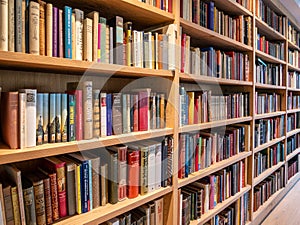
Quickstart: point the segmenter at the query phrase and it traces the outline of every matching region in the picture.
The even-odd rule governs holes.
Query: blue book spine
[[[72,58],[72,8],[68,6],[65,6],[64,9],[64,28],[65,36],[64,34],[65,50],[65,58],[73,59]]]
[[[68,97],[68,104],[67,121],[68,125],[67,130],[68,138],[67,138],[69,142],[71,141],[75,141],[76,139],[76,128],[75,124],[76,112],[76,107],[75,103],[76,103],[75,99],[75,95],[71,94],[69,94]]]
[[[84,161],[83,163],[82,161],[81,172],[81,199],[82,209],[82,213],[85,213],[89,211],[89,175],[89,165],[88,161]]]
[[[48,140],[49,136],[49,95],[48,93],[44,93],[43,96],[43,143],[48,143],[49,139]]]
[[[67,141],[68,133],[67,134],[68,128],[68,99],[67,101],[68,95],[66,93],[62,93],[61,96],[61,140],[62,142],[66,142]]]
[[[56,125],[55,121],[56,107],[56,94],[54,93],[50,93],[49,111],[49,143],[55,143],[55,137]]]
[[[55,142],[61,142],[61,93],[56,93],[56,107],[55,124],[56,122],[55,126],[56,130],[55,131]]]
[[[92,181],[92,165],[91,160],[88,160],[89,170],[89,193],[88,197],[89,201],[89,211],[93,209],[93,193],[92,188],[93,190],[92,186],[93,188]]]
[[[111,136],[112,134],[112,94],[107,94],[106,100],[107,102],[106,101],[107,107],[107,136]]]
[[[37,103],[36,108],[37,106],[36,113],[36,143],[37,145],[41,145],[43,142],[43,95],[42,93],[38,93],[37,96]]]
[[[209,7],[208,12],[208,29],[213,30],[214,30],[214,2],[210,1],[212,2],[209,2],[209,6],[207,7]]]

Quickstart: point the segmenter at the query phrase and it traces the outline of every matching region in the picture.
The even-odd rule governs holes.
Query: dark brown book
[[[3,140],[11,149],[15,149],[19,148],[19,122],[18,113],[19,101],[18,92],[2,92],[1,97],[1,131]]]
[[[3,180],[2,179],[3,186],[3,190],[4,206],[5,210],[6,224],[9,225],[14,225],[13,204],[12,206],[12,202],[11,187],[11,185],[9,183]]]
[[[21,224],[20,209],[19,203],[18,192],[16,184],[13,184],[12,182],[11,187],[12,204],[13,208],[14,222],[15,225],[17,224]]]
[[[0,223],[4,223],[2,224],[6,225],[6,221],[5,210],[4,200],[3,193],[3,187],[1,182],[0,185],[0,196],[1,212],[2,217],[0,217]]]
[[[37,224],[36,221],[36,213],[35,206],[34,189],[32,183],[26,178],[23,175],[22,180],[23,194],[24,200],[25,216],[26,220],[26,224]]]

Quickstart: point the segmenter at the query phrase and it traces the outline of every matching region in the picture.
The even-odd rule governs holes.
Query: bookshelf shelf
[[[276,85],[264,84],[256,83],[255,86],[255,88],[262,89],[269,89],[282,90],[286,90],[286,86],[280,86]]]
[[[180,18],[180,23],[183,29],[183,32],[191,36],[192,38],[193,36],[192,41],[194,44],[198,44],[200,46],[205,46],[205,44],[209,44],[211,46],[218,48],[230,50],[243,51],[251,51],[254,49],[251,47],[246,45],[227,37],[219,34],[213,31],[203,27],[197,24],[187,21],[182,18]]]
[[[287,90],[290,91],[296,92],[300,92],[300,89],[298,88],[294,88],[288,87]]]
[[[286,137],[287,135],[287,139],[288,138],[300,132],[300,128],[293,130],[287,133]]]
[[[254,154],[260,151],[273,145],[284,140],[285,140],[286,137],[284,135],[283,137],[277,138],[270,141],[259,146],[255,148],[254,149]]]
[[[289,71],[293,71],[300,72],[300,68],[298,68],[294,66],[289,63],[288,64],[288,69]]]
[[[234,202],[244,194],[248,192],[251,188],[251,187],[252,186],[248,185],[245,187],[239,192],[233,196],[227,199],[221,203],[217,205],[214,209],[210,210],[206,213],[202,215],[200,219],[192,221],[191,222],[190,224],[193,225],[201,225],[208,221],[210,219],[215,215],[219,213],[227,207]]]
[[[170,78],[174,76],[172,71],[164,70],[158,70],[116,65],[75,60],[63,58],[43,56],[37,55],[27,54],[15,52],[10,52],[0,51],[0,67],[4,69],[8,69],[12,68],[21,70],[38,71],[53,72],[57,72],[66,74],[89,75],[97,75],[108,76],[115,75],[133,77],[158,76],[161,77],[170,77]]]
[[[235,1],[231,0],[227,0],[229,1],[215,1],[215,5],[221,10],[224,11],[228,11],[229,8],[231,14],[240,15],[244,15],[253,16],[252,12],[247,9],[240,4]]]
[[[299,154],[300,152],[300,148],[298,148],[296,149],[288,155],[286,157],[286,161],[288,161],[294,157],[295,156]]]
[[[20,161],[20,157],[23,160],[35,159],[45,157],[81,151],[119,144],[122,143],[126,143],[158,137],[169,135],[173,134],[173,128],[167,128],[163,129],[154,130],[139,132],[135,132],[127,134],[115,135],[110,136],[97,139],[86,140],[70,142],[60,143],[46,144],[31,148],[19,149],[9,149],[5,146],[1,146],[0,157],[0,164],[16,162]]]
[[[290,109],[292,110],[287,110],[287,114],[300,112],[300,109]]]
[[[179,128],[179,133],[189,132],[194,131],[206,129],[223,126],[239,123],[247,122],[252,120],[252,117],[249,116],[249,117],[236,118],[232,119],[216,121],[206,123],[189,125],[184,126]]]
[[[270,40],[284,41],[285,39],[285,37],[277,31],[272,28],[266,23],[259,18],[257,17],[255,18],[256,26],[259,29],[259,33],[262,35],[264,35]]]
[[[249,81],[243,81],[230,79],[220,78],[210,77],[203,75],[197,75],[182,73],[181,72],[179,76],[181,81],[188,82],[192,82],[212,84],[229,85],[249,86],[251,86],[253,83]]]
[[[285,111],[280,111],[276,112],[261,114],[256,114],[254,118],[255,120],[269,118],[283,115],[287,112]]]
[[[299,171],[297,174],[296,174],[287,181],[286,187],[292,187],[299,181],[300,177]]]
[[[207,168],[201,170],[191,174],[186,178],[178,180],[178,188],[180,188],[198,180],[208,175],[216,172],[224,168],[250,156],[253,153],[251,152],[242,152],[227,159],[216,163]]]
[[[165,195],[172,192],[172,187],[167,187],[165,188],[160,188],[160,189],[142,196],[140,194],[138,197],[131,199],[127,199],[123,201],[119,202],[115,204],[107,204],[106,206],[102,206],[83,214],[77,215],[67,218],[55,223],[57,225],[81,224],[99,224],[108,220],[123,213],[133,209],[139,206],[149,202]]]
[[[288,41],[288,48],[300,51],[300,50],[299,46],[298,46],[289,40]]]
[[[268,169],[262,173],[258,176],[254,178],[253,182],[253,186],[255,186],[265,179],[267,177],[273,173],[283,165],[286,163],[284,162],[279,162],[279,163]]]
[[[270,55],[261,51],[256,49],[255,52],[257,57],[262,59],[262,60],[266,61],[270,63],[280,64],[284,64],[285,66],[286,62],[282,60],[281,60]]]

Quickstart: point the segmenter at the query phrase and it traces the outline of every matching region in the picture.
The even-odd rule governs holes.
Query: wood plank
[[[287,63],[284,61],[279,59],[272,56],[261,51],[256,49],[255,52],[257,57],[261,58],[261,59],[270,63],[281,64],[285,65]]]
[[[299,133],[300,132],[300,128],[293,130],[289,132],[286,134],[287,138],[288,138],[294,135],[295,134]]]
[[[60,143],[46,144],[35,147],[16,150],[14,149],[5,149],[5,145],[0,147],[0,164],[3,164],[34,159],[51,156],[62,154],[70,153],[80,151],[84,151],[97,148],[119,144],[132,142],[142,140],[169,135],[173,134],[173,129],[168,128],[166,129],[162,129],[130,133],[128,134],[114,135],[106,137],[102,137],[98,139],[85,140],[72,142]]]
[[[288,87],[287,90],[290,91],[296,92],[300,92],[300,89],[298,88],[294,88]]]
[[[255,86],[256,88],[261,89],[272,89],[281,90],[285,90],[286,88],[286,86],[282,86],[274,85],[266,84],[256,83]]]
[[[268,142],[258,146],[259,147],[254,148],[254,154],[260,151],[273,145],[284,140],[285,140],[286,137],[284,135],[283,137],[277,138],[272,140]]]
[[[196,181],[200,179],[216,172],[235,163],[252,155],[252,152],[243,152],[229,158],[222,161],[216,163],[207,168],[201,169],[201,170],[191,174],[186,178],[182,179],[178,179],[178,187],[180,188]]]
[[[284,41],[285,39],[284,35],[283,35],[271,27],[266,23],[256,16],[255,15],[255,20],[256,26],[259,30],[258,33],[267,37],[265,38],[270,41]]]
[[[257,185],[266,178],[273,173],[282,166],[283,166],[285,162],[279,162],[279,163],[268,169],[262,173],[257,177],[254,178],[253,182],[253,186],[256,186]]]
[[[279,111],[277,112],[268,113],[262,114],[256,114],[254,118],[256,119],[254,120],[269,118],[283,115],[287,112],[283,111]]]
[[[291,49],[300,51],[300,47],[298,46],[294,43],[289,40],[288,41],[288,48]]]
[[[133,209],[144,204],[161,197],[171,192],[172,192],[172,187],[168,187],[164,188],[160,188],[160,189],[142,196],[140,194],[138,197],[131,199],[127,199],[123,201],[119,202],[115,204],[108,204],[105,206],[101,206],[83,214],[77,215],[67,218],[60,220],[62,221],[55,222],[56,225],[84,224],[86,225],[99,224]]]
[[[204,123],[190,125],[186,125],[180,128],[179,129],[179,133],[189,132],[212,128],[217,127],[225,126],[233,124],[247,122],[252,120],[252,117],[249,116],[249,117],[236,118],[232,119],[216,121]]]
[[[300,72],[300,68],[298,68],[294,66],[289,63],[288,64],[288,70],[291,71],[295,71]]]
[[[216,7],[220,10],[225,12],[229,12],[231,16],[232,15],[240,15],[253,16],[252,12],[251,12],[240,4],[233,0],[226,0],[228,1],[221,0],[217,0],[214,2]]]
[[[300,153],[300,148],[298,148],[296,149],[288,155],[287,154],[286,160],[287,162],[292,159],[292,158]]]
[[[287,110],[288,115],[289,114],[292,113],[296,113],[300,111],[300,109],[290,109],[292,110]]]

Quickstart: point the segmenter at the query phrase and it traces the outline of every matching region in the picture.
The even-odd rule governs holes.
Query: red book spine
[[[138,103],[138,95],[134,95],[133,98],[134,99],[133,102],[134,100],[133,107],[133,131],[136,132],[139,130],[139,118]]]
[[[127,194],[128,198],[134,198],[138,196],[139,190],[139,151],[131,151],[133,152],[128,152],[128,177]]]
[[[168,0],[168,12],[171,13],[173,12],[173,6],[172,2],[174,2],[172,0]]]
[[[149,96],[147,91],[140,91],[139,94],[139,127],[139,131],[147,131],[148,129],[148,118],[149,100]]]
[[[214,195],[215,189],[214,191],[215,184],[214,180],[215,176],[214,175],[210,175],[209,177],[210,181],[210,185],[209,200],[209,209],[213,209],[214,207]]]
[[[127,196],[127,157],[127,148],[126,146],[124,147],[120,147],[118,151],[118,163],[119,167],[118,169],[119,175],[118,194],[118,200],[120,201],[124,200]]]
[[[195,94],[194,103],[194,124],[198,124],[199,122],[198,114],[199,108],[199,99],[197,94]]]
[[[195,141],[196,139],[195,156],[194,163],[195,161],[194,165],[195,163],[195,169],[194,169],[196,173],[199,169],[199,165],[198,167],[199,163],[199,134],[196,134]]]
[[[182,34],[181,47],[181,72],[184,73],[185,61],[185,48],[186,38],[186,34]]]

